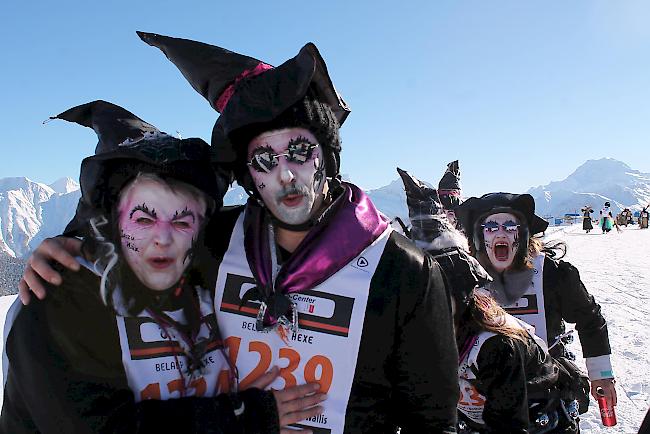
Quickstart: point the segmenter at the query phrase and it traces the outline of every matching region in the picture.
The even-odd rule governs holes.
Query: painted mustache
[[[304,185],[295,185],[295,184],[291,186],[283,189],[276,194],[276,200],[279,202],[289,196],[298,195],[307,196],[309,193],[309,189]]]

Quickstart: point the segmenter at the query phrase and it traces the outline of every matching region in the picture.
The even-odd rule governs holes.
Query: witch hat
[[[346,119],[350,111],[347,105],[335,88],[329,75],[326,65],[314,43],[305,44],[296,56],[275,67],[251,57],[232,52],[223,48],[195,41],[142,32],[137,32],[138,36],[149,45],[159,48],[177,67],[194,88],[220,113],[212,133],[212,144],[215,149],[216,162],[231,163],[237,158],[229,138],[234,131],[253,124],[266,123],[276,118],[308,94],[331,108],[340,126]]]
[[[215,172],[210,162],[211,154],[210,145],[198,138],[179,139],[166,134],[122,107],[102,100],[98,100],[71,108],[49,119],[61,119],[91,128],[96,132],[99,140],[93,155],[82,160],[79,182],[82,194],[75,217],[66,229],[66,234],[74,233],[86,225],[89,217],[100,212],[105,214],[110,213],[122,188],[140,172],[149,172],[164,177],[173,178],[194,186],[214,199],[216,207],[220,207],[227,188],[227,181]]]
[[[452,210],[460,204],[461,198],[460,170],[458,160],[454,160],[448,164],[445,172],[438,185],[438,193],[442,202],[446,209]]]
[[[441,220],[446,219],[443,207],[439,200],[437,190],[426,185],[404,170],[397,168],[398,173],[400,176],[404,185],[411,224],[410,236],[413,240],[425,243],[429,243],[439,236],[445,227]]]

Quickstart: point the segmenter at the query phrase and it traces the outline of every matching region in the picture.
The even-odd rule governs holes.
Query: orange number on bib
[[[328,392],[332,382],[334,370],[331,362],[327,357],[320,355],[316,355],[308,361],[305,367],[304,375],[306,382],[316,382],[320,383],[320,392],[324,394]],[[316,370],[319,365],[321,368],[320,378],[316,379]]]
[[[297,368],[299,364],[300,360],[300,354],[296,351],[290,348],[281,348],[279,351],[279,358],[289,359],[289,364],[284,368],[280,369],[280,376],[284,379],[285,383],[285,388],[297,385],[297,381],[296,377],[292,374]]]
[[[141,400],[153,399],[160,400],[161,398],[160,385],[157,383],[151,383],[142,390],[140,394]]]
[[[260,359],[257,365],[240,383],[240,388],[245,389],[251,383],[269,370],[272,359],[272,355],[271,348],[265,342],[253,341],[249,343],[249,352],[258,352],[260,356]]]
[[[479,393],[474,386],[465,386],[461,392],[461,396],[458,403],[459,405],[470,406],[482,406],[485,404],[485,400]],[[464,400],[467,399],[467,401]]]

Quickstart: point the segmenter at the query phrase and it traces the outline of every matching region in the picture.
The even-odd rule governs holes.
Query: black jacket
[[[458,399],[457,367],[458,357],[453,330],[449,297],[438,263],[402,235],[393,232],[390,236],[371,282],[358,358],[346,414],[345,433],[381,433],[394,432],[399,425],[402,434],[415,433],[455,433],[456,407]],[[223,212],[208,225],[206,236],[208,242],[208,258],[221,257],[226,251],[235,222],[241,211],[241,207],[234,207]],[[219,268],[214,259],[206,259],[212,262],[208,269],[216,273]]]
[[[551,260],[547,255],[544,262],[543,286],[548,340],[551,344],[554,337],[559,335],[565,331],[565,323],[575,323],[575,328],[579,335],[584,357],[594,357],[612,353],[611,352],[606,321],[601,312],[601,307],[587,290],[581,280],[578,270],[568,262]],[[559,356],[564,351],[561,343],[550,351],[555,356]]]
[[[102,303],[98,296],[99,278],[83,267],[80,272],[65,272],[63,286],[48,288],[48,297],[42,301],[35,299],[27,306],[22,307],[14,322],[6,342],[9,367],[0,424],[0,433],[59,433],[112,432],[127,433],[170,432],[217,433],[278,432],[278,417],[274,399],[271,393],[253,389],[239,393],[246,409],[239,419],[234,414],[234,403],[230,396],[224,394],[214,397],[188,397],[164,401],[152,400],[135,403],[133,391],[129,388],[121,358],[120,338],[117,331],[115,314]]]
[[[476,385],[477,391],[485,397],[483,416],[486,426],[479,431],[486,433],[527,433],[530,425],[529,408],[534,401],[549,399],[549,391],[557,381],[557,370],[550,356],[542,351],[532,338],[528,338],[526,344],[520,340],[503,335],[496,335],[486,340],[482,347],[477,358]]]

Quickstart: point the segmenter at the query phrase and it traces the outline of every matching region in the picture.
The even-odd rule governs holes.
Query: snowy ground
[[[607,320],[612,351],[612,362],[617,381],[618,405],[616,409],[618,425],[610,428],[602,427],[597,404],[593,399],[588,413],[582,416],[581,428],[584,433],[636,433],[650,404],[650,355],[648,351],[650,344],[650,230],[639,230],[637,226],[623,227],[620,233],[613,231],[605,235],[597,228],[587,235],[579,225],[550,228],[547,232],[547,239],[561,239],[567,242],[568,252],[565,259],[575,265],[580,270],[583,283],[599,303]],[[576,333],[576,340],[571,347],[583,367],[582,356]]]
[[[621,233],[613,232],[603,235],[597,228],[590,234],[585,234],[579,225],[549,228],[546,239],[562,239],[568,243],[567,260],[577,266],[580,271],[583,282],[601,305],[609,326],[609,331],[613,352],[613,364],[618,383],[618,406],[616,410],[619,425],[608,429],[602,426],[596,402],[592,402],[589,412],[582,417],[581,429],[585,433],[636,433],[650,404],[650,332],[650,230],[640,230],[635,226],[624,228]],[[0,319],[4,317],[16,295],[0,297]],[[580,348],[577,340],[571,346],[584,368]]]

